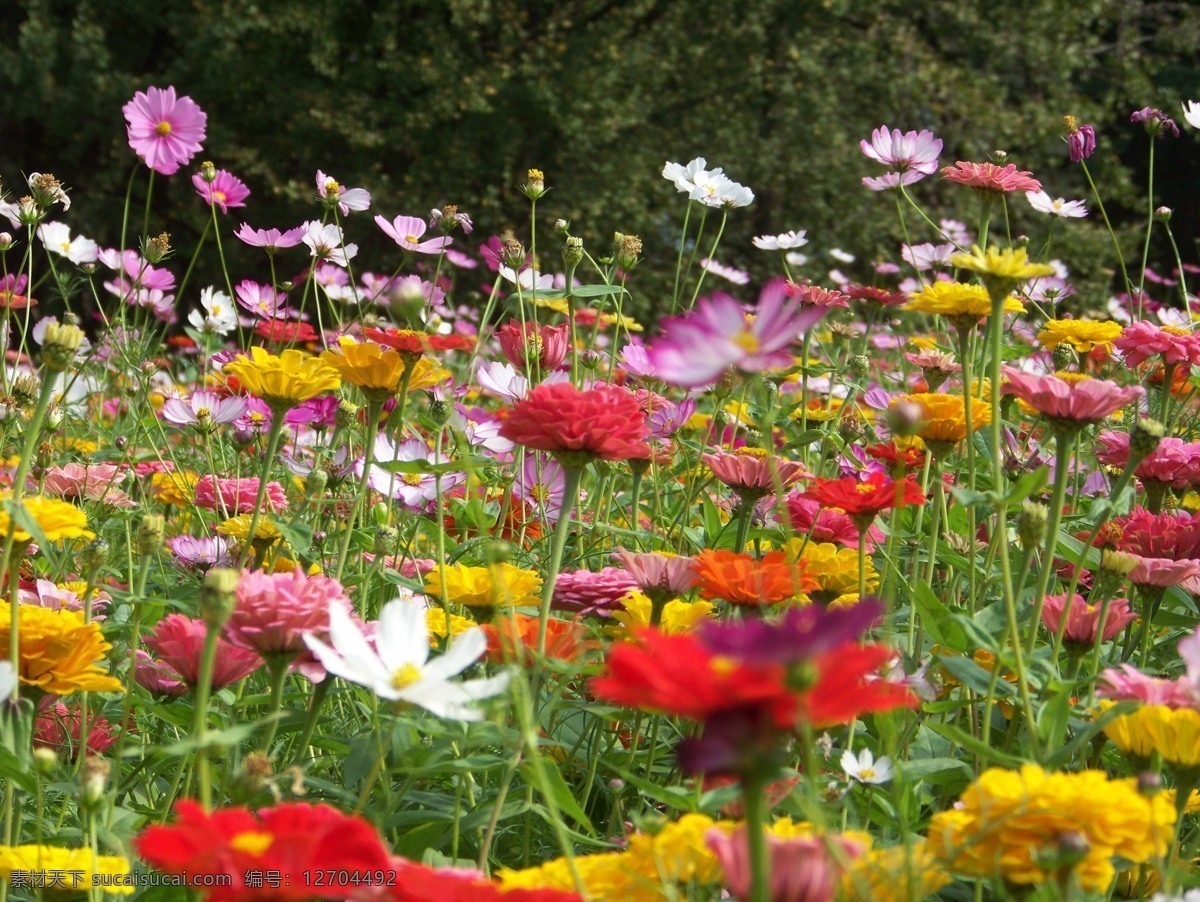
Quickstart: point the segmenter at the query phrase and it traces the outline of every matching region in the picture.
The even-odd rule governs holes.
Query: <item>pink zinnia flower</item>
[[[632,575],[624,569],[616,567],[606,567],[599,571],[579,570],[558,573],[554,586],[552,605],[555,609],[583,614],[597,614],[608,618],[614,610],[619,610],[621,600],[631,591],[639,587]]]
[[[280,249],[293,247],[299,244],[305,234],[305,229],[301,227],[292,228],[282,232],[278,229],[253,229],[246,223],[242,223],[240,229],[235,233],[235,237],[248,245],[262,248],[271,255]]]
[[[860,845],[839,837],[780,838],[768,833],[766,839],[770,861],[766,898],[777,902],[831,902],[837,895],[845,867],[841,862],[855,859],[864,852]],[[721,865],[730,894],[739,901],[752,898],[752,867],[747,828],[743,826],[730,833],[715,829],[708,832],[704,838]],[[836,858],[828,846],[835,842],[840,850]]]
[[[798,299],[801,305],[826,309],[834,307],[849,307],[848,295],[836,289],[828,289],[805,282],[797,283],[786,281],[779,285],[787,296]]]
[[[1200,336],[1188,330],[1169,326],[1158,326],[1150,322],[1139,321],[1125,327],[1120,337],[1113,342],[1114,348],[1122,352],[1126,364],[1132,367],[1142,363],[1152,356],[1160,354],[1165,365],[1184,364],[1188,366],[1200,364]]]
[[[639,588],[650,597],[673,598],[689,592],[697,582],[693,558],[684,556],[671,556],[653,553],[638,553],[627,551],[619,551],[613,554],[613,559],[619,563],[636,582]]]
[[[648,349],[648,358],[660,379],[678,385],[696,387],[711,383],[732,366],[751,373],[792,365],[790,346],[801,335],[817,324],[827,311],[825,307],[801,305],[799,299],[789,299],[780,284],[763,291],[756,310],[747,312],[739,302],[727,294],[719,293],[699,302],[691,313],[664,321],[662,336]]]
[[[427,222],[417,217],[399,215],[389,223],[383,216],[376,215],[375,220],[376,224],[403,249],[416,253],[429,254],[438,254],[451,242],[451,238],[445,236],[429,239],[425,241],[420,240],[427,229]]]
[[[228,208],[245,206],[244,201],[251,194],[246,185],[239,179],[226,170],[215,171],[215,178],[210,182],[199,173],[192,175],[192,182],[199,196],[209,205],[219,207],[223,214],[228,212]]]
[[[787,460],[763,453],[756,453],[761,449],[743,448],[734,453],[719,452],[702,454],[702,460],[722,483],[740,493],[758,495],[777,492],[787,488],[799,479],[812,476],[801,463]]]
[[[318,169],[315,179],[319,198],[328,205],[336,206],[341,216],[348,216],[351,211],[366,211],[371,205],[371,195],[367,190],[360,188],[347,188]]]
[[[1142,673],[1128,663],[1115,668],[1110,668],[1103,671],[1096,689],[1097,695],[1117,701],[1138,701],[1148,705],[1160,705],[1175,709],[1192,707],[1196,701],[1193,686],[1184,681],[1155,678]]]
[[[1200,442],[1186,442],[1179,438],[1170,436],[1163,438],[1153,452],[1141,461],[1134,473],[1140,480],[1159,482],[1180,490],[1200,485]],[[1103,432],[1095,438],[1095,453],[1099,462],[1107,466],[1125,468],[1129,457],[1129,435],[1125,433]]]
[[[130,146],[149,167],[163,175],[172,175],[199,151],[205,136],[206,115],[190,97],[177,97],[172,85],[166,89],[151,87],[144,93],[138,91],[122,110],[127,122],[127,135]]]
[[[269,662],[274,658],[300,672],[313,682],[320,682],[327,674],[303,640],[304,633],[310,633],[328,642],[330,604],[337,604],[352,614],[352,607],[343,587],[337,580],[320,575],[309,576],[298,566],[293,572],[268,574],[256,571],[243,573],[236,589],[236,607],[225,627],[225,637],[236,646],[256,652]]]
[[[205,431],[216,425],[231,423],[243,415],[248,404],[245,398],[237,396],[222,396],[206,391],[197,391],[188,399],[169,398],[164,403],[162,409],[162,418],[173,424],[183,426],[196,426]]]
[[[202,620],[189,618],[181,614],[170,614],[161,620],[151,635],[145,639],[145,645],[155,652],[160,662],[176,674],[189,687],[194,689],[198,683],[201,659],[208,627]],[[216,660],[210,687],[215,691],[239,681],[262,666],[263,660],[252,652],[238,647],[223,638],[218,638]]]
[[[1045,596],[1041,617],[1048,631],[1056,636],[1065,612],[1067,620],[1063,640],[1091,647],[1095,644],[1100,628],[1100,614],[1102,605],[1090,605],[1080,594],[1075,594],[1072,601],[1068,606],[1066,594]],[[1130,609],[1130,601],[1125,598],[1111,600],[1103,630],[1103,641],[1109,641],[1126,626],[1137,618],[1137,613]]]
[[[936,172],[938,159],[944,143],[931,132],[926,130],[902,133],[897,129],[888,130],[887,126],[881,126],[873,131],[870,142],[864,140],[860,141],[860,147],[865,156],[893,170],[883,177],[863,179],[863,184],[869,188],[878,191],[914,183]]]
[[[44,475],[42,489],[45,494],[70,500],[102,503],[117,507],[133,507],[137,505],[119,486],[126,476],[119,466],[114,464],[92,464],[86,465],[70,462],[63,465],[49,468]]]
[[[1000,195],[1018,191],[1023,192],[1041,190],[1041,184],[1030,172],[1018,170],[1015,164],[1009,164],[1002,166],[988,162],[980,163],[959,161],[953,166],[944,167],[941,171],[942,177],[946,180],[965,185],[985,194]]]
[[[1139,398],[1146,392],[1141,386],[1123,386],[1104,380],[1092,379],[1070,382],[1052,375],[1042,376],[1005,366],[1003,392],[1017,396],[1049,419],[1074,423],[1096,423]]]
[[[205,475],[195,485],[195,503],[201,508],[218,511],[229,516],[253,512],[260,485],[259,477],[215,478],[211,475]],[[278,482],[267,482],[263,503],[264,510],[276,513],[287,510],[288,503],[284,489]]]
[[[808,536],[810,541],[816,543],[833,543],[844,547],[857,548],[859,539],[859,531],[853,519],[842,510],[824,506],[816,500],[804,497],[803,493],[794,492],[786,498],[787,512],[791,532],[798,536]],[[875,525],[867,531],[867,547],[872,550],[883,538],[882,532]]]
[[[33,747],[50,749],[55,752],[65,752],[67,761],[75,761],[81,750],[83,721],[82,710],[77,704],[70,706],[61,701],[49,703],[38,713],[34,726]],[[117,732],[107,720],[93,711],[87,719],[88,729],[86,754],[99,756],[108,751],[117,740]]]
[[[185,695],[189,687],[181,680],[178,673],[166,665],[157,661],[144,651],[138,649],[135,669],[135,681],[153,695],[166,698],[174,698]]]

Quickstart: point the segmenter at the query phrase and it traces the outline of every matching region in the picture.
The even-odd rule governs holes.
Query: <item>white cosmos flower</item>
[[[1063,218],[1082,218],[1087,216],[1086,202],[1082,200],[1076,200],[1068,201],[1060,197],[1053,200],[1046,192],[1038,190],[1025,193],[1030,204],[1036,211],[1053,215]]]
[[[752,203],[755,198],[753,191],[747,187],[728,178],[717,169],[706,182],[697,181],[697,185],[690,193],[689,197],[711,207],[720,207],[735,208],[747,206]]]
[[[225,335],[237,327],[237,315],[236,310],[229,296],[211,286],[202,290],[200,300],[202,310],[192,310],[187,320],[193,327],[202,332],[208,332]]]
[[[330,646],[310,634],[305,635],[305,642],[328,672],[371,689],[380,698],[419,706],[440,717],[465,721],[479,721],[483,715],[470,704],[500,694],[507,686],[510,674],[505,673],[489,678],[456,683],[449,681],[478,660],[486,652],[487,642],[484,632],[476,626],[460,634],[442,655],[429,662],[429,637],[424,606],[419,600],[398,598],[384,606],[375,625],[374,648],[345,609],[338,605],[330,605]]]
[[[829,255],[839,262],[847,264],[851,263],[855,261],[855,256],[838,248],[833,248],[829,250]]]
[[[1183,103],[1183,115],[1186,122],[1193,128],[1200,129],[1200,102],[1190,100]]]
[[[798,248],[808,243],[805,230],[792,230],[782,234],[770,236],[759,236],[752,239],[755,247],[765,250],[788,250]]]
[[[39,226],[37,232],[47,251],[66,258],[78,265],[96,262],[98,258],[98,247],[96,242],[82,236],[71,237],[69,228],[65,223],[47,222]]]
[[[876,761],[872,753],[869,749],[864,748],[857,757],[849,750],[845,751],[841,759],[841,764],[848,777],[861,783],[878,785],[889,781],[893,775],[892,761],[885,756]]]
[[[348,261],[357,254],[357,244],[343,244],[343,234],[336,224],[316,221],[309,221],[302,224],[305,231],[301,241],[310,248],[312,256],[344,268],[348,266]]]
[[[705,158],[695,158],[685,166],[678,163],[670,162],[665,163],[662,175],[674,184],[678,191],[690,195],[697,188],[711,184],[716,180],[724,176],[721,168],[708,170]]]
[[[502,265],[499,269],[499,273],[506,281],[519,285],[522,290],[547,290],[554,288],[554,274],[537,274],[532,267],[524,267],[517,273],[510,267]]]
[[[701,264],[704,269],[712,274],[723,278],[737,285],[744,285],[750,283],[750,273],[733,267],[722,264],[717,261],[705,258],[701,260]]]

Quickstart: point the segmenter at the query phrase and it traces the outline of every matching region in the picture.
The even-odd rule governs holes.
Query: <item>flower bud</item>
[[[1004,164],[1008,159],[1008,153],[1000,148],[992,152],[992,160],[998,164]]]
[[[58,765],[58,759],[56,754],[53,750],[43,747],[33,749],[32,756],[32,762],[34,771],[39,774],[44,776],[53,773]]]
[[[521,190],[530,200],[535,201],[541,197],[546,193],[545,180],[544,174],[541,170],[532,168],[527,171],[527,181],[521,186]]]
[[[81,773],[82,791],[82,799],[88,806],[95,806],[103,799],[110,770],[110,765],[107,760],[96,756],[87,755],[84,760]]]
[[[557,233],[565,235],[569,232],[570,224],[567,220],[560,218],[554,222],[553,230]]]
[[[114,445],[117,450],[124,451],[128,445],[128,438],[122,434],[114,439]]]
[[[1166,223],[1170,221],[1173,214],[1173,210],[1166,206],[1158,206],[1154,212],[1154,219],[1159,222]]]
[[[620,269],[628,271],[634,268],[638,263],[643,247],[640,237],[633,235],[620,235],[620,241],[615,249],[614,258],[617,265]]]
[[[584,254],[584,244],[582,238],[572,236],[567,238],[564,244],[562,255],[564,263],[568,268],[576,266],[582,261]]]
[[[329,482],[329,473],[326,469],[317,467],[308,475],[305,482],[306,492],[310,498],[318,499],[323,497]]]
[[[515,270],[524,264],[526,257],[526,250],[519,240],[511,236],[504,239],[502,245],[502,251],[505,264]]]
[[[44,441],[39,443],[35,453],[35,462],[37,467],[43,472],[50,467],[54,460],[56,455],[54,447],[49,441]]]
[[[1023,549],[1031,549],[1039,547],[1044,543],[1047,529],[1049,511],[1045,505],[1027,500],[1022,503],[1021,509],[1016,518],[1016,527],[1019,540]]]
[[[1053,365],[1056,371],[1066,371],[1078,366],[1079,362],[1079,357],[1075,350],[1067,343],[1061,343],[1054,348],[1052,355],[1053,361]]]
[[[45,429],[50,432],[54,432],[60,428],[65,418],[65,408],[61,403],[56,401],[51,403],[47,409],[44,422]]]
[[[373,550],[376,555],[383,556],[394,554],[398,548],[400,536],[399,531],[393,526],[385,525],[378,528],[374,537]]]
[[[90,542],[80,553],[79,557],[85,571],[93,571],[97,570],[106,563],[111,552],[110,542],[98,537]]]
[[[13,238],[11,234],[7,232],[0,232],[0,251],[6,251],[13,246]]]
[[[1130,455],[1139,462],[1155,451],[1165,434],[1163,423],[1151,418],[1140,418],[1130,431]]]
[[[493,564],[510,563],[512,559],[514,551],[512,544],[502,539],[493,539],[488,542],[486,548],[486,553],[488,561]]]
[[[200,171],[201,178],[207,183],[211,183],[216,180],[217,174],[214,164],[210,161],[201,162]],[[335,192],[336,190],[336,182],[335,184]]]
[[[171,251],[170,236],[168,232],[163,232],[156,236],[148,239],[144,242],[143,253],[148,263],[157,264],[167,257]]]
[[[43,364],[48,370],[63,372],[70,366],[85,337],[83,331],[76,326],[54,323],[50,323],[44,332],[42,358]]]
[[[29,373],[16,378],[12,385],[12,395],[19,405],[28,405],[39,397],[41,384],[37,378]]]
[[[445,401],[439,399],[431,402],[429,410],[430,418],[437,424],[441,425],[446,423],[449,419],[451,408]]]
[[[341,400],[335,412],[335,423],[338,428],[352,428],[357,422],[358,415],[360,409],[358,405],[346,400]]]
[[[388,525],[390,517],[390,510],[388,504],[381,501],[373,506],[371,510],[371,514],[373,521],[377,527],[382,527]]]
[[[148,514],[142,517],[137,530],[137,540],[139,552],[144,555],[150,555],[155,553],[163,547],[166,523],[164,516],[155,514]]]
[[[899,436],[907,436],[916,434],[922,425],[924,414],[923,409],[920,404],[912,401],[900,399],[891,403],[887,410],[887,419],[888,425],[893,434]]]
[[[36,225],[40,219],[42,214],[33,197],[29,196],[22,196],[18,202],[18,219],[21,224],[27,226]]]
[[[856,355],[851,358],[849,368],[851,375],[858,379],[865,377],[870,371],[870,359],[865,355]]]
[[[1158,794],[1163,789],[1161,776],[1157,772],[1151,771],[1143,771],[1137,775],[1137,786],[1139,793],[1145,796],[1152,797]]]
[[[1100,570],[1122,577],[1127,577],[1137,565],[1137,559],[1126,553],[1109,549],[1102,549],[1100,560]]]
[[[236,605],[235,593],[239,578],[238,574],[235,570],[224,567],[214,567],[207,572],[199,592],[199,613],[202,620],[211,627],[220,628],[227,622]]]
[[[581,365],[590,370],[596,370],[603,362],[603,356],[599,351],[590,348],[579,355],[579,361]]]

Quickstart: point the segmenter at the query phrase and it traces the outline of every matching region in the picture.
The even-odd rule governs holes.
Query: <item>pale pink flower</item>
[[[565,473],[560,464],[548,455],[538,452],[526,453],[521,469],[515,475],[512,487],[513,496],[527,504],[535,513],[537,517],[552,525],[557,523],[560,517],[565,489]]]
[[[935,172],[943,142],[928,130],[902,132],[898,129],[888,130],[887,126],[881,126],[873,131],[870,142],[864,140],[860,141],[860,148],[867,157],[889,168],[890,172],[883,177],[863,179],[863,184],[869,188],[878,191],[914,183]]]
[[[195,426],[205,430],[216,425],[226,424],[235,421],[246,412],[247,400],[242,396],[221,396],[209,391],[196,391],[187,399],[169,398],[164,403],[161,411],[163,419],[180,426]]]
[[[371,205],[371,194],[363,188],[347,188],[318,169],[315,176],[318,197],[327,204],[336,206],[341,216],[348,216],[351,211],[366,211]]]
[[[210,182],[199,173],[192,175],[192,182],[199,196],[209,205],[219,207],[222,213],[227,213],[229,207],[243,207],[250,192],[246,185],[239,179],[226,170],[215,171],[215,178]]]
[[[1116,668],[1110,668],[1102,671],[1096,689],[1097,695],[1116,701],[1134,700],[1147,705],[1160,705],[1172,708],[1188,708],[1195,704],[1195,695],[1192,685],[1179,680],[1168,680],[1152,677],[1142,673],[1129,664],[1123,664]]]
[[[243,279],[234,289],[238,305],[264,319],[285,318],[292,312],[287,308],[287,299],[285,293],[274,290],[271,286]]]
[[[1005,366],[1003,392],[1017,396],[1049,419],[1085,423],[1098,422],[1144,395],[1145,391],[1141,386],[1122,386],[1105,380],[1087,379],[1077,382],[1069,382],[1052,375],[1042,376]]]
[[[1026,192],[1026,198],[1034,210],[1062,218],[1085,218],[1088,214],[1085,200],[1076,200],[1068,201],[1061,197],[1052,199],[1046,192],[1039,190]]]
[[[662,597],[673,598],[687,593],[695,586],[697,578],[692,557],[651,553],[638,553],[622,550],[613,554],[613,559],[627,571],[643,592],[652,597],[656,594]]]
[[[343,232],[335,223],[322,223],[318,221],[308,221],[303,224],[304,233],[301,238],[302,242],[310,248],[311,255],[319,260],[325,260],[337,266],[346,267],[349,260],[356,256],[358,248],[356,244],[344,244]]]
[[[211,475],[204,475],[195,485],[195,502],[199,507],[220,512],[229,516],[253,512],[260,485],[259,477],[246,476],[239,478],[215,478]],[[263,504],[263,510],[277,513],[287,510],[288,502],[284,489],[277,481],[267,483]]]
[[[756,495],[781,491],[787,488],[799,479],[812,477],[803,464],[769,455],[717,452],[703,454],[701,458],[721,483],[741,493],[748,493]]]
[[[125,475],[119,466],[112,464],[82,464],[70,462],[63,465],[49,468],[43,477],[42,490],[45,494],[73,501],[84,501],[124,508],[135,507],[136,503],[123,491],[118,488],[124,481]]]
[[[420,241],[427,228],[426,222],[420,218],[400,215],[396,217],[390,222],[382,216],[376,215],[375,223],[404,250],[425,254],[439,254],[451,241],[450,237],[443,236]]]
[[[29,604],[52,610],[84,611],[84,600],[75,592],[58,586],[49,580],[37,579],[32,590],[22,588],[18,591],[20,604]],[[92,609],[98,621],[104,618],[97,613],[105,611],[112,597],[104,590],[93,590]]]
[[[767,832],[766,839],[769,855],[769,885],[766,889],[766,898],[774,902],[831,902],[837,895],[844,869],[840,861],[855,859],[864,852],[860,845],[839,837],[781,838]],[[705,835],[706,842],[718,859],[725,877],[725,883],[734,899],[744,902],[752,898],[752,869],[747,828],[743,825],[731,833],[714,829]],[[841,853],[836,857],[828,847],[828,843],[836,843]]]
[[[139,92],[122,108],[127,124],[127,135],[130,146],[149,167],[163,175],[172,175],[199,151],[205,137],[206,115],[190,97],[178,97],[173,86],[164,89],[150,86],[145,93]]]
[[[277,228],[261,229],[254,229],[246,223],[242,223],[240,229],[235,233],[235,237],[248,245],[262,248],[271,255],[280,249],[293,247],[300,244],[305,231],[304,227],[296,227],[282,232]]]

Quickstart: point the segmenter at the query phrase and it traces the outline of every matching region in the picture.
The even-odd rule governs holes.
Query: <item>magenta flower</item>
[[[336,207],[341,216],[348,216],[351,211],[366,211],[371,205],[371,195],[367,190],[360,188],[347,188],[318,169],[316,173],[316,183],[318,196],[325,204]]]
[[[613,611],[621,609],[621,600],[631,591],[638,588],[637,582],[631,574],[621,567],[606,567],[597,572],[583,569],[558,573],[554,586],[552,604],[553,609],[583,614],[593,613],[605,617],[610,617]]]
[[[1177,491],[1200,485],[1200,442],[1186,442],[1178,437],[1168,436],[1163,438],[1153,452],[1141,461],[1134,473],[1142,481],[1154,481],[1169,485]],[[1102,432],[1095,439],[1095,454],[1101,464],[1123,469],[1129,460],[1129,435],[1125,433]]]
[[[699,302],[695,310],[685,316],[668,319],[663,323],[663,334],[648,350],[649,361],[660,378],[669,383],[690,387],[698,387],[712,382],[731,367],[754,372],[790,366],[793,359],[788,349],[795,339],[816,325],[827,311],[825,307],[801,305],[798,299],[789,299],[781,288],[776,291],[764,291],[755,310],[748,313],[733,297],[721,292]]]
[[[1181,134],[1176,122],[1160,110],[1156,108],[1146,107],[1132,113],[1129,121],[1142,124],[1147,134],[1153,137],[1162,137],[1169,132],[1174,137],[1178,138]]]
[[[1141,397],[1145,391],[1141,386],[1122,386],[1106,380],[1087,379],[1077,382],[1068,382],[1055,376],[1043,376],[1005,367],[1003,393],[1017,396],[1049,419],[1079,423],[1096,423]]]
[[[239,179],[226,170],[216,170],[213,181],[207,180],[199,173],[193,175],[192,180],[198,195],[210,205],[219,207],[223,214],[228,212],[228,208],[245,206],[244,201],[251,194],[246,185]]]
[[[205,137],[206,115],[190,97],[177,97],[172,85],[166,89],[151,87],[144,93],[139,92],[122,108],[127,124],[127,136],[131,148],[150,168],[162,175],[172,175],[201,149],[201,143]]]
[[[181,614],[171,614],[161,619],[152,634],[145,639],[145,644],[158,656],[158,662],[194,690],[199,681],[200,664],[208,627],[202,620],[189,618]],[[235,646],[222,637],[217,642],[217,653],[210,688],[216,690],[239,681],[259,668],[263,662],[257,654]],[[163,675],[160,671],[156,676],[161,679]]]
[[[1184,364],[1190,366],[1200,364],[1200,335],[1178,327],[1162,327],[1146,321],[1139,321],[1125,327],[1120,337],[1113,342],[1114,348],[1122,352],[1126,364],[1131,367],[1139,365],[1152,356],[1160,354],[1165,365]]]
[[[416,253],[429,254],[439,254],[452,240],[448,237],[442,236],[424,241],[420,240],[427,229],[427,223],[418,217],[398,216],[389,223],[383,216],[376,215],[375,223],[403,249]]]
[[[135,681],[154,696],[166,698],[176,698],[185,695],[188,688],[176,671],[151,657],[147,652],[138,649],[135,668]]]
[[[194,426],[206,431],[217,425],[234,422],[246,412],[246,398],[235,396],[223,397],[212,392],[198,391],[186,400],[171,397],[165,401],[162,408],[162,417],[169,422],[181,426]]]
[[[259,477],[244,476],[239,478],[215,478],[211,475],[205,475],[195,485],[195,502],[198,507],[218,511],[228,516],[253,512],[260,485]],[[278,513],[287,510],[288,502],[283,487],[277,482],[267,482],[264,498],[264,510]]]
[[[306,231],[303,227],[292,228],[282,232],[278,229],[253,229],[246,223],[242,223],[240,229],[235,233],[235,237],[248,245],[262,248],[271,255],[280,249],[294,247],[300,243]]]
[[[264,319],[285,318],[292,313],[287,307],[286,294],[275,291],[271,286],[254,282],[250,280],[244,280],[234,288],[238,305]]]
[[[938,158],[944,143],[931,132],[926,130],[902,133],[897,129],[888,130],[885,125],[873,130],[870,142],[860,140],[860,147],[866,156],[893,170],[881,178],[863,178],[863,184],[872,190],[879,191],[913,183],[937,171]]]
[[[1096,138],[1094,126],[1089,125],[1081,125],[1067,135],[1069,155],[1071,163],[1077,163],[1089,157],[1094,153],[1096,146]]]

